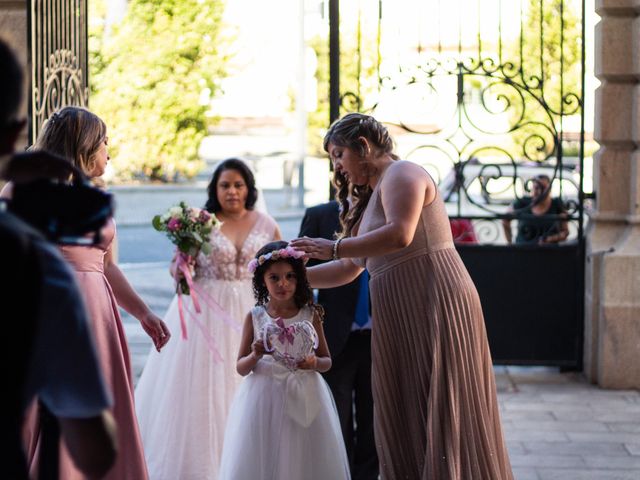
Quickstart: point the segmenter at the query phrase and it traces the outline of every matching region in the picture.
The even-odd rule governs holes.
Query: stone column
[[[23,105],[21,114],[23,118],[26,118],[28,109],[28,96],[29,80],[26,67],[28,59],[27,18],[27,9],[30,2],[24,0],[20,1],[0,0],[0,37],[7,41],[18,55],[20,60],[25,67],[25,83]],[[16,146],[18,150],[22,150],[27,144],[27,139],[28,133],[26,128]]]
[[[594,185],[597,197],[597,208],[591,219],[587,240],[585,344],[585,372],[590,380],[606,388],[640,388],[640,172],[638,166],[640,157],[640,0],[595,0],[596,11],[601,18],[595,29],[595,74],[602,84],[595,93],[595,123],[594,136],[600,147],[594,158]]]

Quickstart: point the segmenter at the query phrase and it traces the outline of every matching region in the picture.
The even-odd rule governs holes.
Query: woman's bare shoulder
[[[269,214],[265,212],[257,211],[253,211],[256,215],[256,220],[259,220],[265,222],[266,224],[275,225],[277,224],[275,219]]]
[[[275,233],[279,227],[275,219],[269,214],[264,212],[256,211],[257,217],[256,221],[261,223],[264,226],[265,230]]]
[[[405,160],[396,160],[388,168],[383,180],[390,180],[394,182],[400,180],[412,182],[424,182],[430,178],[428,172],[421,166],[413,162]]]

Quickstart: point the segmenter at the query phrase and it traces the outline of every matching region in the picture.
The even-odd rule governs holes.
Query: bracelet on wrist
[[[341,242],[343,238],[341,237],[342,238],[338,238],[333,244],[332,258],[333,260],[337,260],[340,258],[339,255],[338,249]]]

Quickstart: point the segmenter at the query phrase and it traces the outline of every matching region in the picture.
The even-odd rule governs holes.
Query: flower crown
[[[304,256],[304,252],[296,250],[292,246],[287,246],[287,247],[269,252],[251,260],[248,264],[248,269],[250,273],[254,273],[258,267],[262,265],[266,262],[271,260],[274,261],[285,258],[290,258],[299,259]]]

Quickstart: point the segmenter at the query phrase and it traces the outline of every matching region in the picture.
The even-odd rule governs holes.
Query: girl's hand
[[[139,319],[142,327],[153,341],[155,347],[158,352],[164,347],[169,340],[171,336],[170,332],[165,322],[152,312],[147,313]]]
[[[257,340],[256,340],[252,343],[251,348],[253,354],[258,360],[264,356],[262,355],[268,354],[264,346],[263,340],[259,339]]]
[[[298,362],[297,366],[299,369],[310,370],[316,370],[317,368],[318,360],[317,356],[313,353],[306,357],[302,360]]]
[[[295,239],[290,242],[291,246],[297,250],[304,252],[307,257],[323,260],[331,260],[333,257],[333,248],[335,241],[321,238],[313,238],[303,237]]]

